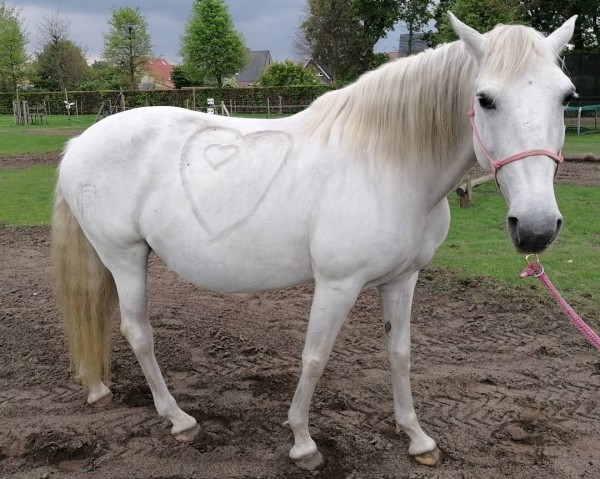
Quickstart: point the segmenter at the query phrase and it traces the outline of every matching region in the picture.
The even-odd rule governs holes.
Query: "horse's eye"
[[[574,91],[572,91],[566,95],[563,101],[563,104],[565,107],[568,106],[571,101],[578,97],[577,93]]]
[[[493,99],[490,97],[486,95],[479,95],[478,98],[479,103],[482,108],[488,110],[496,109],[495,103]]]

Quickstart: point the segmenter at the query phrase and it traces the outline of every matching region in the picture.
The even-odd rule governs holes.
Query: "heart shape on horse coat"
[[[180,161],[180,176],[186,196],[196,218],[211,238],[224,234],[249,219],[259,208],[270,187],[281,171],[292,150],[293,141],[290,135],[284,132],[267,130],[243,135],[238,131],[230,128],[210,127],[192,133],[183,146]]]
[[[205,152],[206,160],[215,170],[219,168],[224,165],[238,155],[239,151],[238,146],[234,145],[229,145],[223,146],[214,144],[206,147]]]

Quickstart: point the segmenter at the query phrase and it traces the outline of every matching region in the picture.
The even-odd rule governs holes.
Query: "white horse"
[[[557,64],[558,55],[573,35],[575,17],[547,37],[523,26],[499,26],[484,36],[450,16],[461,40],[381,67],[346,88],[325,94],[305,111],[285,119],[255,120],[220,117],[168,107],[141,108],[106,118],[70,142],[60,166],[53,218],[53,254],[74,367],[89,392],[87,402],[100,405],[109,400],[109,321],[118,298],[122,331],[136,354],[152,392],[157,412],[172,422],[172,432],[178,440],[190,440],[199,429],[195,419],[181,410],[168,390],[156,360],[146,298],[147,259],[151,249],[174,271],[194,284],[220,292],[251,292],[315,281],[315,290],[302,359],[302,373],[287,417],[295,437],[290,456],[301,468],[314,469],[323,459],[309,433],[308,412],[315,386],[325,367],[340,328],[361,290],[376,287],[380,291],[392,379],[396,423],[410,438],[409,452],[422,464],[436,464],[440,456],[435,441],[421,429],[414,411],[409,376],[411,302],[419,269],[428,263],[448,232],[450,218],[446,196],[477,159],[484,169],[497,168],[497,181],[509,205],[508,229],[518,250],[539,253],[555,238],[562,223],[553,192],[553,177],[564,139],[563,105],[574,95],[574,87]],[[472,105],[473,133],[467,112]]]

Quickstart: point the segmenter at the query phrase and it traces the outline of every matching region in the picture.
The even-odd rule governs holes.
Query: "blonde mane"
[[[327,93],[316,100],[310,108],[307,123],[308,132],[318,135],[325,141],[335,135],[340,142],[356,154],[356,158],[376,158],[381,161],[396,162],[399,157],[405,161],[419,162],[428,159],[439,164],[457,151],[461,134],[468,127],[467,110],[474,93],[473,88],[478,66],[462,42],[458,41],[386,64],[376,70],[367,73],[354,83],[345,88]],[[497,27],[486,35],[489,39],[481,67],[505,80],[514,77],[537,55],[551,55],[541,42],[543,36],[531,28],[513,25]]]

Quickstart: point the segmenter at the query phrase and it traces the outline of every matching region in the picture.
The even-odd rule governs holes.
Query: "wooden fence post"
[[[480,185],[488,182],[494,179],[494,174],[488,174],[481,177],[472,180],[468,179],[465,183],[461,185],[456,189],[456,193],[458,197],[458,203],[460,207],[471,207],[473,204],[473,188]]]

